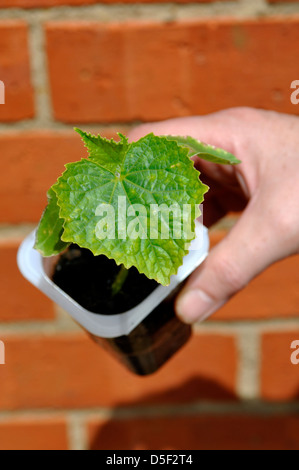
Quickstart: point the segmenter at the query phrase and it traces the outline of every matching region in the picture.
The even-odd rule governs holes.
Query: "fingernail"
[[[197,322],[203,321],[215,311],[215,301],[204,292],[198,289],[196,290],[190,290],[185,293],[182,297],[178,299],[176,307],[177,313],[180,318],[186,323],[191,324]]]

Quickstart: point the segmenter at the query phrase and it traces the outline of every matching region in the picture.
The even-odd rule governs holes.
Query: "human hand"
[[[153,131],[156,135],[189,135],[203,142],[223,148],[232,153],[243,162],[235,167],[217,165],[195,158],[196,167],[202,172],[202,180],[211,187],[204,204],[204,224],[210,226],[229,212],[243,210],[241,217],[225,239],[213,249],[204,263],[192,276],[178,297],[176,303],[177,314],[186,324],[204,320],[217,310],[256,276],[274,262],[299,252],[299,118],[274,112],[243,108],[235,108],[205,116],[181,118],[138,126],[129,135],[129,140],[136,140]]]

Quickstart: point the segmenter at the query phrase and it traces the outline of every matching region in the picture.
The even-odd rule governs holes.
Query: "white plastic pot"
[[[191,327],[182,324],[175,316],[173,309],[173,300],[190,274],[203,262],[209,252],[209,240],[207,228],[197,222],[196,229],[196,239],[192,242],[189,253],[184,259],[183,265],[179,268],[178,275],[172,276],[170,285],[166,287],[160,286],[156,289],[136,307],[124,313],[113,315],[95,314],[85,309],[57,286],[51,279],[56,261],[59,257],[44,258],[33,248],[35,240],[35,230],[22,243],[18,252],[18,266],[24,277],[53,301],[59,305],[71,315],[73,319],[83,327],[96,341],[116,355],[118,359],[134,372],[141,375],[145,375],[155,371],[187,341],[191,333]]]

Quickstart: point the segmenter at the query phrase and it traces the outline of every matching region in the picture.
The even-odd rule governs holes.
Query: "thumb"
[[[249,204],[238,222],[225,239],[214,248],[204,263],[192,276],[176,300],[176,313],[186,323],[193,323],[199,321],[203,321],[222,306],[236,293],[246,286],[254,277],[279,258],[277,247],[274,242],[268,226],[265,222],[265,215],[262,210],[258,209],[257,204]]]

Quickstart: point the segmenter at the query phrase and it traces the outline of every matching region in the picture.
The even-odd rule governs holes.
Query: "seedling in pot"
[[[119,142],[88,134],[77,129],[89,151],[89,157],[77,162],[66,165],[66,170],[48,192],[48,204],[36,233],[35,246],[42,256],[32,249],[32,235],[26,239],[19,252],[19,265],[26,278],[70,313],[72,317],[88,331],[94,340],[108,350],[129,369],[139,375],[147,375],[156,371],[186,343],[191,335],[191,327],[182,323],[175,315],[173,304],[175,297],[192,271],[202,263],[208,252],[208,237],[206,229],[202,229],[202,244],[194,251],[194,241],[188,255],[189,246],[195,237],[195,222],[200,213],[199,207],[208,189],[200,180],[191,157],[196,155],[213,163],[234,164],[240,163],[234,156],[224,151],[201,143],[190,137],[160,137],[150,134],[136,142],[130,143],[121,133]],[[197,223],[197,241],[199,237],[199,227]]]
[[[111,296],[116,296],[122,288],[128,276],[128,270],[134,266],[140,273],[162,285],[169,285],[171,277],[180,267],[194,237],[195,220],[200,215],[199,206],[209,188],[199,180],[200,174],[195,168],[191,157],[196,155],[205,160],[215,163],[235,165],[240,162],[233,155],[223,150],[201,143],[190,137],[161,137],[150,134],[135,142],[129,143],[126,137],[121,134],[119,143],[75,129],[81,136],[89,153],[89,157],[66,165],[66,170],[48,192],[48,205],[43,215],[37,232],[35,248],[45,257],[61,254],[72,244],[91,251],[94,256],[102,255],[114,260],[119,267],[118,272],[111,284]]]

